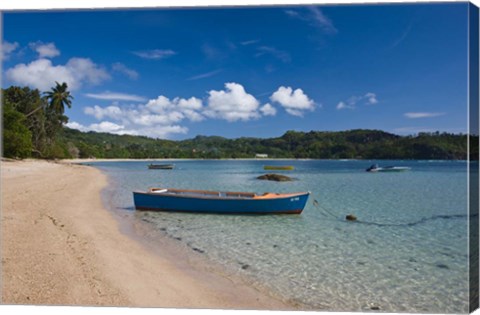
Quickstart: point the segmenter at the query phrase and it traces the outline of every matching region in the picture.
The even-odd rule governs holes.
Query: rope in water
[[[469,215],[467,214],[438,215],[436,215],[426,218],[422,218],[416,221],[404,223],[381,223],[377,222],[367,221],[358,220],[355,216],[350,214],[346,216],[344,220],[339,219],[341,216],[336,215],[327,209],[321,206],[318,201],[314,198],[313,205],[318,209],[324,212],[336,220],[344,222],[345,221],[350,221],[348,222],[370,225],[385,227],[386,226],[405,226],[409,227],[424,223],[428,221],[440,219],[457,219],[466,218],[470,217],[470,219],[478,217],[478,213]]]
[[[336,215],[332,213],[328,210],[320,206],[320,205],[316,199],[313,200],[314,207],[315,205],[318,209],[322,210],[331,216],[336,219],[338,219],[338,215],[337,217]]]

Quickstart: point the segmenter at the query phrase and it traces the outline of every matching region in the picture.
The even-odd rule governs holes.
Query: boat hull
[[[270,198],[239,198],[201,197],[181,196],[165,194],[159,194],[148,192],[134,192],[133,195],[136,210],[164,211],[179,212],[202,213],[233,214],[298,214],[302,212],[305,206],[309,196],[309,192],[296,194],[291,194]]]

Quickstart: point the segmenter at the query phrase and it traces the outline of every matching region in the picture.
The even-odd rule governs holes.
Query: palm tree
[[[63,128],[63,125],[68,122],[68,117],[64,115],[65,107],[66,106],[70,108],[72,104],[72,100],[73,98],[68,90],[67,83],[63,82],[62,85],[55,81],[56,86],[51,88],[51,90],[47,92],[44,92],[44,96],[43,98],[46,104],[45,119],[45,124],[44,124],[46,136],[47,144],[50,144],[50,148],[54,146],[56,138]]]
[[[45,92],[45,98],[48,100],[50,109],[54,112],[58,114],[63,115],[65,107],[71,108],[72,101],[73,97],[67,89],[68,88],[67,83],[63,82],[62,85],[55,81],[56,86],[51,88],[51,91]]]

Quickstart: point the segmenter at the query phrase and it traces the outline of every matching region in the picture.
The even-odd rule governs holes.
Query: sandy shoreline
[[[162,256],[153,254],[140,244],[119,231],[119,224],[103,206],[100,192],[107,184],[106,176],[93,167],[69,164],[74,161],[58,163],[28,160],[24,161],[1,161],[1,240],[2,274],[1,289],[2,304],[69,305],[196,308],[229,309],[249,309],[292,310],[292,307],[242,284],[215,274],[202,274],[189,270],[184,270],[185,266]]]

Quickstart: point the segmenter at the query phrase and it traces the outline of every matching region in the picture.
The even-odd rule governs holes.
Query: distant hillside
[[[258,153],[267,154],[271,158],[345,159],[351,158],[360,159],[467,159],[467,136],[442,133],[421,133],[416,136],[400,136],[377,130],[354,130],[335,132],[327,132],[317,131],[303,132],[289,131],[280,137],[267,139],[253,138],[245,138],[229,139],[218,136],[198,136],[192,139],[177,141],[154,139],[141,136],[118,135],[90,132],[86,133],[71,129],[65,128],[60,138],[67,156],[85,158],[92,157],[103,158],[253,158]],[[478,160],[478,136],[472,140],[472,153]]]

